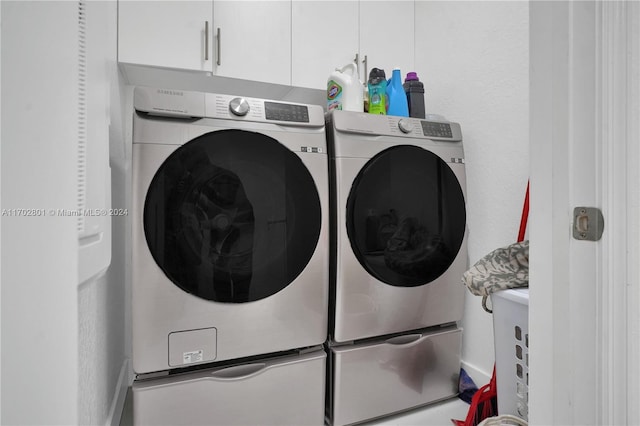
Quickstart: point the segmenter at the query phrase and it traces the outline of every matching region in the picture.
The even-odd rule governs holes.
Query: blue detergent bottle
[[[393,68],[391,79],[388,82],[386,90],[389,104],[387,114],[390,115],[408,117],[409,115],[407,97],[403,86],[401,72],[399,68]]]

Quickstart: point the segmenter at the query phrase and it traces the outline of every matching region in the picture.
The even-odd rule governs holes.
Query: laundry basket
[[[510,415],[498,415],[500,416],[490,417],[482,421],[478,426],[528,426],[528,422],[524,420],[519,417]]]
[[[514,415],[528,421],[529,346],[528,316],[529,296],[529,288],[523,289],[512,289],[494,292],[491,297],[493,309],[494,341],[495,345],[496,377],[498,411],[499,415]]]

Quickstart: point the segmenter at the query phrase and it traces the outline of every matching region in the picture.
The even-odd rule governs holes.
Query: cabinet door
[[[194,70],[213,71],[211,32],[213,5],[212,1],[138,1],[120,0],[118,16],[118,60],[122,62]],[[208,35],[206,29],[207,24],[209,28]]]
[[[363,60],[366,54],[367,63],[366,68],[367,73],[374,67],[384,69],[387,78],[391,78],[391,73],[394,67],[400,67],[404,79],[407,72],[414,71],[414,1],[399,0],[395,1],[378,1],[362,0],[360,4],[360,55]],[[365,67],[361,67],[361,77],[365,82],[369,75],[364,75]]]
[[[236,1],[214,0],[214,10],[215,70],[215,74],[221,76],[268,82],[289,85],[291,81],[291,1]]]
[[[341,67],[353,61],[358,50],[358,1],[314,1],[294,0],[292,6],[292,85],[326,90],[327,78],[337,67]]]

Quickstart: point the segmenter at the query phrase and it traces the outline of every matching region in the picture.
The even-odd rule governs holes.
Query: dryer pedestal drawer
[[[416,332],[367,343],[341,346],[331,348],[330,361],[333,365],[332,390],[328,410],[334,426],[356,423],[402,411],[457,395],[461,353],[462,329],[452,328],[429,332]]]
[[[133,425],[318,425],[324,424],[324,410],[326,353],[320,349],[311,353],[259,360],[248,363],[203,370],[160,378],[137,381],[133,383]]]

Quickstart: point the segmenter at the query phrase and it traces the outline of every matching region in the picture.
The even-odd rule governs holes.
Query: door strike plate
[[[604,228],[604,219],[602,213],[598,208],[590,207],[574,207],[573,224],[573,237],[578,240],[593,241],[598,241],[602,236]]]

